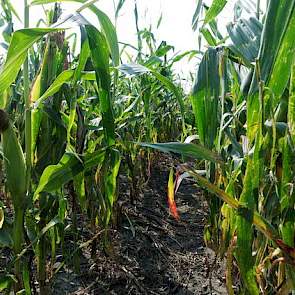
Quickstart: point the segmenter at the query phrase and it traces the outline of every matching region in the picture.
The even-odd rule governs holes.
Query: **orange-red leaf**
[[[168,184],[168,203],[170,211],[170,212],[175,219],[179,220],[179,215],[177,209],[177,208],[174,197],[174,189],[173,172],[173,168],[170,169]]]

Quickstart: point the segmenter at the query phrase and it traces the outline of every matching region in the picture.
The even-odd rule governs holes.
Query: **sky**
[[[192,19],[198,0],[137,0],[139,15],[139,25],[141,30],[152,25],[152,30],[159,44],[162,40],[175,47],[175,52],[183,52],[189,50],[197,49],[197,32],[193,32],[191,25]],[[119,41],[136,45],[137,40],[133,10],[134,10],[134,0],[126,0],[124,5],[120,13],[117,24],[117,32]],[[228,22],[232,21],[233,17],[233,5],[236,0],[228,0],[228,3],[220,15],[218,24],[221,28],[221,31],[225,31],[225,27]],[[117,2],[117,0],[98,0],[95,5],[103,11],[114,21],[114,1]],[[30,26],[34,27],[36,23],[44,14],[43,9],[49,8],[51,4],[43,6],[34,6],[30,8]],[[177,66],[179,71],[194,71],[196,66],[196,62],[185,60]],[[65,15],[75,11],[81,4],[69,2],[64,2],[62,5]],[[23,16],[23,0],[10,0],[21,17]],[[88,10],[84,10],[83,14],[87,20],[94,24],[98,24],[95,16]],[[162,21],[160,26],[157,30],[156,25],[162,14]],[[22,28],[22,24],[18,22],[16,29]],[[262,0],[262,6],[265,6],[266,0]],[[210,4],[213,0],[207,0],[206,3]],[[241,0],[245,2],[250,0]]]

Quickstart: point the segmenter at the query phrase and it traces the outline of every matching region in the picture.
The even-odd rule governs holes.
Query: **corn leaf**
[[[114,119],[112,107],[111,96],[111,80],[109,64],[109,50],[105,38],[95,27],[86,25],[86,30],[88,37],[91,54],[92,59],[96,74],[96,78],[98,87],[98,93],[99,97],[102,116],[102,122],[106,139],[107,145],[113,145],[115,142],[115,132]]]
[[[57,165],[51,165],[46,168],[43,172],[41,177],[37,188],[34,194],[34,200],[37,200],[40,193],[43,192],[53,192],[59,189],[66,183],[73,179],[77,175],[82,172],[90,169],[94,166],[101,164],[103,162],[105,154],[105,150],[101,150],[78,158],[78,156],[72,153],[65,153],[60,161]]]
[[[217,46],[217,41],[209,29],[205,27],[204,27],[200,29],[200,31],[205,39],[209,46]]]
[[[8,128],[2,134],[2,144],[4,160],[4,164],[7,180],[7,186],[9,190],[14,201],[14,207],[21,207],[25,204],[26,182],[26,166],[23,151],[19,141],[13,128],[10,124]]]
[[[120,166],[121,160],[120,154],[118,150],[111,149],[106,157],[108,157],[104,164],[104,169],[106,169],[106,172],[104,176],[104,183],[105,195],[107,202],[108,206],[107,207],[107,212],[105,221],[105,225],[107,226],[110,220],[111,215],[114,203],[115,203],[117,195],[117,178]]]
[[[288,109],[288,121],[289,131],[294,145],[295,141],[295,60],[293,61],[291,77],[290,82],[289,100]]]
[[[260,44],[262,29],[262,25],[258,19],[254,17],[247,18],[240,18],[237,22],[228,24],[227,26],[227,30],[232,41],[233,45],[230,45],[230,49],[236,54],[241,57],[246,65],[251,66],[251,63],[254,62],[258,55]]]
[[[274,93],[275,101],[277,104],[286,87],[290,77],[291,69],[290,65],[295,55],[295,40],[294,36],[295,26],[295,0],[285,1],[283,2],[272,0],[269,3],[262,35],[258,59],[260,70],[260,79],[265,82],[265,85],[270,87],[272,93]],[[259,121],[259,102],[258,87],[257,72],[253,77],[247,101],[247,122],[248,132],[247,132],[250,142],[253,142],[258,129]]]
[[[1,276],[0,279],[0,291],[4,291],[5,289],[9,289],[11,285],[17,281],[17,280],[14,276],[10,275],[4,275],[6,276]]]
[[[227,0],[214,0],[209,9],[206,13],[206,15],[204,20],[204,24],[206,24],[213,20],[214,18],[218,16],[218,15],[223,9],[227,3]]]
[[[170,169],[170,170],[168,182],[168,203],[170,211],[170,212],[175,219],[178,220],[179,220],[179,216],[176,205],[175,198],[175,187],[173,179],[173,173],[174,175],[173,168]]]
[[[197,122],[198,134],[200,138],[200,142],[209,149],[212,149],[215,140],[217,135],[217,131],[219,126],[218,121],[218,105],[220,88],[219,65],[219,58],[217,50],[214,48],[209,48],[204,55],[198,69],[197,77],[192,91],[191,100],[195,117]]]
[[[150,70],[146,67],[142,65],[134,63],[131,63],[127,64],[121,64],[118,69],[124,74],[130,76],[139,75],[144,74],[150,72]]]
[[[46,29],[34,28],[32,29],[25,29],[19,30],[13,33],[12,39],[9,47],[6,60],[3,68],[0,74],[0,96],[2,99],[3,92],[13,83],[16,78],[21,67],[25,60],[27,53],[28,49],[35,43],[48,33],[57,31],[62,29]]]
[[[78,65],[76,69],[75,68],[74,78],[73,76],[74,81],[73,82],[75,83],[80,80],[82,73],[83,69],[84,70],[87,60],[90,55],[90,51],[89,46],[87,35],[85,28],[82,26],[80,27],[81,37],[81,49],[80,51]]]
[[[195,159],[202,159],[206,160],[223,165],[224,163],[221,157],[216,153],[204,147],[205,146],[189,143],[185,143],[171,142],[169,143],[159,143],[155,144],[143,143],[139,143],[141,146],[148,147],[162,151],[168,153],[166,152],[171,152],[179,154],[183,156],[191,157]]]
[[[74,71],[72,70],[66,70],[60,74],[54,81],[41,97],[35,102],[36,107],[37,106],[49,97],[52,96],[59,91],[62,86],[67,82],[69,82],[72,78],[74,74]]]
[[[236,256],[242,277],[250,294],[260,294],[255,280],[254,263],[254,259],[252,256],[252,250],[253,230],[252,226],[254,213],[255,200],[253,194],[252,180],[254,171],[253,170],[253,162],[250,158],[248,161],[244,181],[243,190],[239,200],[240,206],[238,210],[237,223],[237,243]]]
[[[222,200],[226,203],[232,208],[238,210],[240,207],[239,201],[222,190],[215,185],[211,183],[205,178],[196,173],[188,168],[188,173],[193,177],[194,177],[200,186],[211,192]],[[275,242],[279,237],[279,236],[275,228],[263,217],[256,211],[252,212],[247,212],[249,211],[244,209],[239,211],[240,216],[246,217],[253,214],[253,223],[257,228],[261,232],[269,239]]]

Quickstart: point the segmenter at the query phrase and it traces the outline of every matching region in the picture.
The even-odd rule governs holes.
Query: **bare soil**
[[[70,267],[66,267],[56,275],[52,287],[52,294],[134,294],[175,294],[179,295],[190,294],[227,294],[224,284],[224,268],[222,263],[215,257],[213,252],[205,247],[203,240],[203,231],[206,220],[206,205],[201,191],[190,183],[184,181],[177,195],[176,201],[180,216],[180,221],[175,220],[169,213],[166,190],[167,184],[169,163],[173,159],[165,157],[152,167],[151,177],[143,191],[138,197],[134,205],[130,205],[128,186],[125,176],[120,176],[120,188],[119,201],[121,205],[121,219],[117,228],[111,231],[112,245],[108,253],[99,246],[93,258],[88,247],[83,248],[81,259],[81,275],[76,275]]]

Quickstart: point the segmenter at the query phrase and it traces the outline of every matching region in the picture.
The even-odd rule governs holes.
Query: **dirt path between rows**
[[[131,205],[128,201],[128,187],[122,175],[120,179],[120,200],[123,200],[121,225],[112,232],[112,254],[107,254],[101,249],[97,250],[95,259],[90,258],[90,249],[83,248],[83,262],[81,266],[81,275],[75,275],[69,268],[56,275],[52,294],[167,294],[187,295],[192,294],[227,294],[224,284],[224,268],[211,251],[204,246],[203,239],[203,231],[206,218],[206,207],[201,191],[188,182],[184,181],[177,195],[177,205],[180,215],[180,221],[176,221],[170,216],[167,204],[166,189],[168,176],[169,158],[164,158],[161,163],[152,168],[152,175],[143,193],[139,195],[135,205]]]

